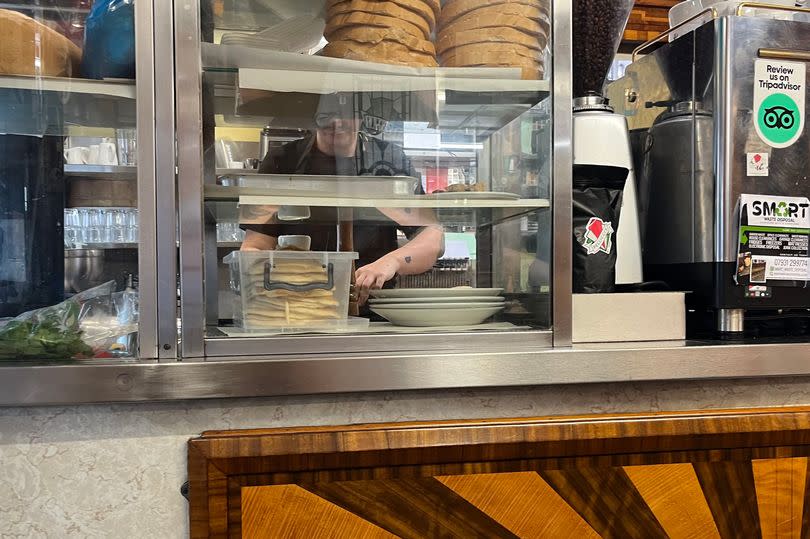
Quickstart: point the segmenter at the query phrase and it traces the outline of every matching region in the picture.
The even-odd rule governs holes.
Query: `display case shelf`
[[[98,97],[104,97],[126,99],[136,99],[136,93],[135,80],[99,80],[75,78],[22,76],[16,75],[0,75],[0,89],[7,89],[28,90],[38,92],[59,92],[63,93],[92,95]]]
[[[4,112],[0,117],[0,132],[8,134],[43,136],[70,136],[72,126],[115,128],[135,128],[136,100],[136,86],[133,80],[94,80],[74,78],[20,76],[14,75],[0,75],[0,108]]]
[[[243,187],[228,187],[208,184],[205,188],[205,200],[210,201],[237,202],[241,205],[278,205],[359,208],[446,208],[467,209],[512,208],[546,208],[551,205],[548,199],[531,199],[514,197],[507,193],[493,193],[491,198],[486,197],[487,193],[447,193],[456,196],[450,197],[431,195],[420,195],[371,199],[367,198],[331,196],[293,196],[286,194],[275,194],[255,188]]]
[[[448,134],[461,130],[472,130],[481,141],[550,96],[550,83],[546,80],[521,80],[519,68],[415,68],[287,53],[228,45],[206,44],[202,46],[205,83],[214,87],[214,113],[222,115],[228,124],[263,127],[271,117],[273,126],[301,127],[312,121],[322,96],[339,92],[359,94],[405,102],[407,113],[399,112],[387,120],[426,122]]]
[[[66,164],[64,167],[65,176],[70,177],[94,178],[103,179],[135,179],[137,175],[137,167],[133,166],[88,165]]]

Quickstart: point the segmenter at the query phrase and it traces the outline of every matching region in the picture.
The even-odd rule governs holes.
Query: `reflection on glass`
[[[0,174],[0,359],[60,359],[132,355],[137,350],[133,339],[137,331],[137,252],[131,245],[137,238],[137,187],[131,170],[125,177],[119,176],[119,165],[134,165],[134,160],[119,161],[122,142],[117,141],[116,130],[123,132],[134,150],[135,88],[134,5],[132,0],[63,0],[43,2],[11,2],[0,8],[0,26],[4,31],[0,50]],[[88,310],[92,303],[95,315]]]
[[[395,332],[423,325],[423,331],[549,329],[549,300],[551,127],[547,77],[550,3],[492,5],[471,0],[439,17],[439,1],[428,0],[412,6],[329,1],[325,5],[227,0],[202,6],[202,40],[204,141],[208,167],[216,160],[216,185],[206,185],[208,211],[217,223],[238,221],[245,235],[241,253],[267,253],[263,263],[239,274],[251,278],[247,293],[221,261],[227,253],[221,244],[215,256],[219,257],[219,304],[209,304],[208,320],[216,320],[227,335],[241,334],[229,325],[245,311],[245,297],[252,297],[280,310],[265,315],[279,321],[271,335],[293,332],[331,332],[340,330],[303,324],[294,306],[266,287],[274,270],[279,237],[309,237],[308,253],[352,251],[359,255],[352,273],[352,296],[347,316],[364,316],[372,322],[361,331]],[[299,279],[303,285],[322,284],[327,267],[306,269],[301,265]],[[301,252],[303,243],[287,245],[290,252]],[[297,39],[284,38],[292,27]]]

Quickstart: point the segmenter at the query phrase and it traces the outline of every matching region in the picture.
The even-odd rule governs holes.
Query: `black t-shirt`
[[[360,137],[357,154],[353,157],[343,158],[326,155],[314,145],[314,135],[302,139],[286,144],[276,151],[268,153],[258,169],[260,173],[334,175],[373,175],[380,176],[401,175],[416,176],[407,158],[399,147],[390,143]],[[268,224],[254,224],[242,225],[245,229],[276,237],[283,235],[306,235],[311,237],[311,251],[338,251],[338,217],[336,208],[322,207],[310,207],[311,217],[304,221],[277,222]],[[419,233],[420,227],[378,224],[388,220],[379,212],[372,209],[370,219],[353,223],[353,249],[359,253],[358,267],[371,263],[388,253],[397,249],[397,229],[401,230],[409,239]],[[415,194],[424,193],[419,182]],[[364,214],[369,218],[368,211],[364,209]]]

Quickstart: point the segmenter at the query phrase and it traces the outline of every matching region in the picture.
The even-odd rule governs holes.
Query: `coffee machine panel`
[[[608,86],[608,96],[617,112],[625,114],[630,128],[635,163],[639,164],[638,189],[645,279],[666,281],[673,289],[691,291],[688,301],[697,314],[712,315],[711,327],[722,333],[739,333],[762,318],[806,317],[810,308],[810,289],[806,280],[787,287],[766,282],[756,287],[737,283],[741,194],[787,197],[810,197],[810,136],[806,130],[791,146],[779,148],[769,145],[757,134],[755,104],[755,62],[773,53],[774,58],[801,58],[801,50],[806,58],[810,36],[810,23],[761,17],[727,16],[715,19],[652,52],[629,66],[624,77]],[[748,161],[757,154],[767,155],[768,166],[753,175]],[[752,324],[744,325],[746,317]]]

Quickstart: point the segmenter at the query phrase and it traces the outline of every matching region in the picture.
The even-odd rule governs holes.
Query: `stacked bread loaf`
[[[544,74],[544,52],[547,46],[550,23],[550,6],[548,0],[449,0],[443,5],[439,20],[436,47],[441,65],[451,67],[517,67],[522,69],[523,79],[541,79]]]
[[[0,31],[3,37],[0,47],[0,74],[51,76],[69,76],[78,75],[82,52],[78,47],[60,33],[25,15],[10,10],[0,9]]]
[[[310,322],[345,318],[346,313],[338,313],[339,302],[335,296],[335,289],[288,290],[280,288],[267,290],[265,286],[265,260],[257,260],[250,266],[249,273],[250,282],[244,287],[247,299],[245,308],[242,314],[244,322],[254,328],[273,327],[304,324]],[[269,276],[272,282],[290,285],[305,285],[328,282],[327,268],[317,260],[281,260],[274,262]]]
[[[440,8],[439,0],[327,0],[327,20],[324,35],[329,42],[322,52],[326,56],[419,67],[437,66],[435,48],[431,38],[439,16]]]

